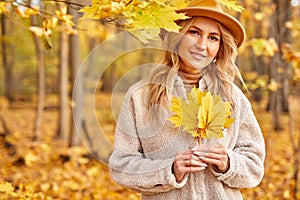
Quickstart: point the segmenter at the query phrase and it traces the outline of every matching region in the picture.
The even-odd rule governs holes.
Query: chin
[[[200,63],[198,62],[196,63],[191,64],[195,67],[193,68],[197,69],[200,73],[200,71],[209,65],[209,63],[204,62],[206,63]]]

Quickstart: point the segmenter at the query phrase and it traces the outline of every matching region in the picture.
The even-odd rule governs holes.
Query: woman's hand
[[[195,155],[192,150],[188,150],[188,151],[181,152],[177,153],[177,154],[174,161],[172,169],[174,174],[176,178],[176,181],[179,182],[182,180],[186,172],[197,172],[205,169],[208,166],[198,157],[200,156]]]
[[[227,149],[222,145],[220,144],[216,144],[208,151],[206,151],[206,152],[202,150],[201,145],[194,148],[193,147],[193,152],[196,156],[197,154],[201,160],[206,163],[215,165],[218,172],[225,173],[229,168],[229,158],[227,153]]]

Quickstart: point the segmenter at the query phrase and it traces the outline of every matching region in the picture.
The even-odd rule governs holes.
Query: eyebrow
[[[215,35],[221,37],[220,33],[216,32],[211,32],[208,34]],[[203,32],[203,30],[196,26],[192,26],[189,28],[194,28],[202,32]]]

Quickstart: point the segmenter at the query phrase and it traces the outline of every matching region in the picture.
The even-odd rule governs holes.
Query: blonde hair
[[[209,91],[214,95],[220,94],[224,100],[231,102],[233,108],[234,104],[233,98],[231,94],[234,78],[237,76],[244,85],[242,77],[235,63],[236,59],[238,53],[236,43],[234,39],[230,33],[219,23],[218,24],[221,34],[220,48],[217,54],[215,64],[211,64],[202,70],[201,72],[206,83]]]
[[[176,76],[180,66],[180,58],[178,54],[178,46],[185,33],[186,33],[197,17],[193,17],[189,19],[179,22],[178,25],[182,27],[179,33],[167,32],[164,38],[164,46],[165,53],[161,62],[161,65],[155,68],[145,80],[148,84],[147,91],[148,95],[146,96],[147,100],[147,106],[148,110],[157,104],[160,105],[165,105],[171,97],[171,94]],[[240,80],[243,80],[235,63],[237,52],[237,47],[233,37],[219,22],[218,24],[221,34],[220,48],[217,54],[215,64],[211,64],[202,70],[201,73],[206,82],[208,87],[208,91],[215,95],[220,94],[224,100],[231,102],[234,108],[233,98],[231,95],[233,79],[237,75]]]

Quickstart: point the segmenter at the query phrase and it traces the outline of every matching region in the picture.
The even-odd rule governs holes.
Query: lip
[[[191,52],[189,53],[193,56],[192,57],[198,60],[206,59],[207,57],[207,55],[203,53],[195,52]]]

